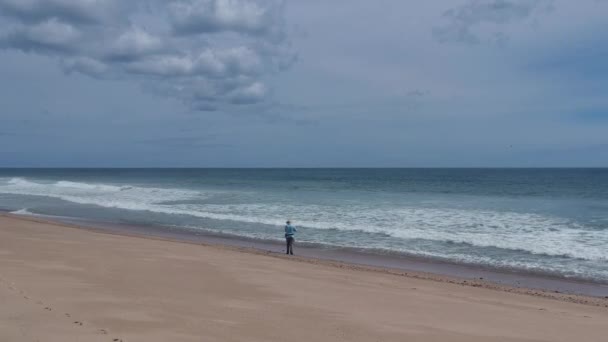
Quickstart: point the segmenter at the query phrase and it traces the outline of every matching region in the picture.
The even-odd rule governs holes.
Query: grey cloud
[[[261,72],[261,65],[260,56],[253,50],[242,46],[240,47],[225,49],[218,48],[212,49],[206,49],[195,55],[185,55],[181,56],[169,55],[163,55],[141,58],[127,65],[127,70],[137,73],[168,77],[181,77],[188,76],[205,75],[209,77],[220,78],[226,77],[232,75],[251,75]]]
[[[240,106],[245,105],[249,105],[262,102],[267,94],[266,86],[262,82],[258,81],[254,78],[240,75],[235,77],[228,77],[219,79],[209,78],[188,78],[175,80],[171,82],[160,84],[148,84],[148,90],[154,93],[167,96],[178,99],[187,104],[194,110],[207,111],[213,111],[219,109],[223,104],[236,105]]]
[[[82,0],[78,1],[72,0],[0,0],[0,10],[7,15],[25,22],[39,22],[54,18],[70,22],[82,24],[95,24],[102,23],[106,20],[117,17],[115,16],[125,5],[132,1],[98,0]]]
[[[514,22],[520,22],[529,18],[537,13],[544,13],[548,11],[552,8],[553,0],[469,0],[466,4],[447,10],[442,14],[447,24],[433,29],[433,35],[436,40],[442,43],[451,42],[456,42],[472,44],[476,44],[484,42],[503,43],[507,41],[508,37],[505,33],[498,29],[492,31],[491,28],[484,33],[480,27],[485,26],[495,26],[508,24]]]
[[[281,35],[283,31],[282,22],[282,2],[274,0],[256,1],[232,0],[207,0],[189,1],[178,0],[170,2],[169,11],[174,31],[183,35],[230,31],[256,35]]]
[[[0,46],[8,47],[28,52],[55,53],[69,53],[75,49],[75,46],[79,41],[81,34],[76,28],[69,24],[61,22],[55,19],[51,19],[47,21],[33,25],[21,25],[12,29],[0,36]]]
[[[295,54],[285,34],[282,18],[283,3],[276,1],[239,0],[154,0],[147,2],[138,1],[98,0],[69,1],[65,0],[0,0],[0,44],[0,49],[13,49],[30,53],[57,57],[60,67],[67,73],[81,73],[100,79],[135,80],[154,93],[183,101],[188,107],[205,111],[237,105],[247,105],[265,101],[269,92],[263,80],[266,74],[284,70],[295,61]],[[141,20],[147,16],[154,17],[156,21]],[[195,22],[201,26],[191,26]]]
[[[91,77],[100,78],[107,72],[108,66],[102,62],[88,57],[78,57],[74,58],[67,58],[61,60],[61,66],[63,70],[67,73],[77,72],[91,76]]]
[[[259,102],[265,96],[267,91],[265,86],[261,82],[256,82],[240,88],[234,90],[230,95],[231,103],[238,104],[250,104]]]
[[[163,51],[165,48],[162,38],[151,33],[137,26],[133,25],[132,27],[120,33],[118,37],[109,43],[109,52],[102,57],[107,60],[126,61],[132,61],[140,59],[141,57]]]

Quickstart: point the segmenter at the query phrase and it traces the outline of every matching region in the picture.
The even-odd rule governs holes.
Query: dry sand
[[[589,299],[589,305],[477,287],[465,286],[442,281],[420,279],[360,268],[274,255],[266,255],[217,246],[206,246],[144,238],[105,234],[27,219],[4,216],[0,219],[0,341],[277,341],[608,341],[608,309],[602,299]]]

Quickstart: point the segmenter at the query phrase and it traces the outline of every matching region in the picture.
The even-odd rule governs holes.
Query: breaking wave
[[[492,247],[514,251],[521,251],[537,255],[558,256],[591,261],[608,261],[608,231],[590,229],[568,219],[532,213],[454,208],[442,208],[368,204],[361,202],[350,204],[325,205],[277,203],[257,203],[210,204],[205,201],[215,192],[199,190],[78,182],[64,180],[52,182],[36,181],[23,178],[0,179],[0,193],[52,197],[75,203],[128,210],[143,211],[172,215],[183,215],[209,219],[268,225],[281,225],[287,216],[297,222],[299,226],[307,229],[358,232],[381,235],[404,240],[416,239],[464,244],[476,247]],[[21,210],[17,214],[29,214],[25,208]]]

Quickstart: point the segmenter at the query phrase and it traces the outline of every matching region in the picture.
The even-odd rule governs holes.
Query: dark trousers
[[[294,238],[291,236],[287,237],[286,238],[286,254],[290,254],[293,255],[293,248]]]

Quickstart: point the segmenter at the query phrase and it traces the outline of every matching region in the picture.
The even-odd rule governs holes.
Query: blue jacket
[[[286,238],[291,237],[293,237],[297,231],[295,227],[291,225],[286,225],[285,228],[285,236]]]

